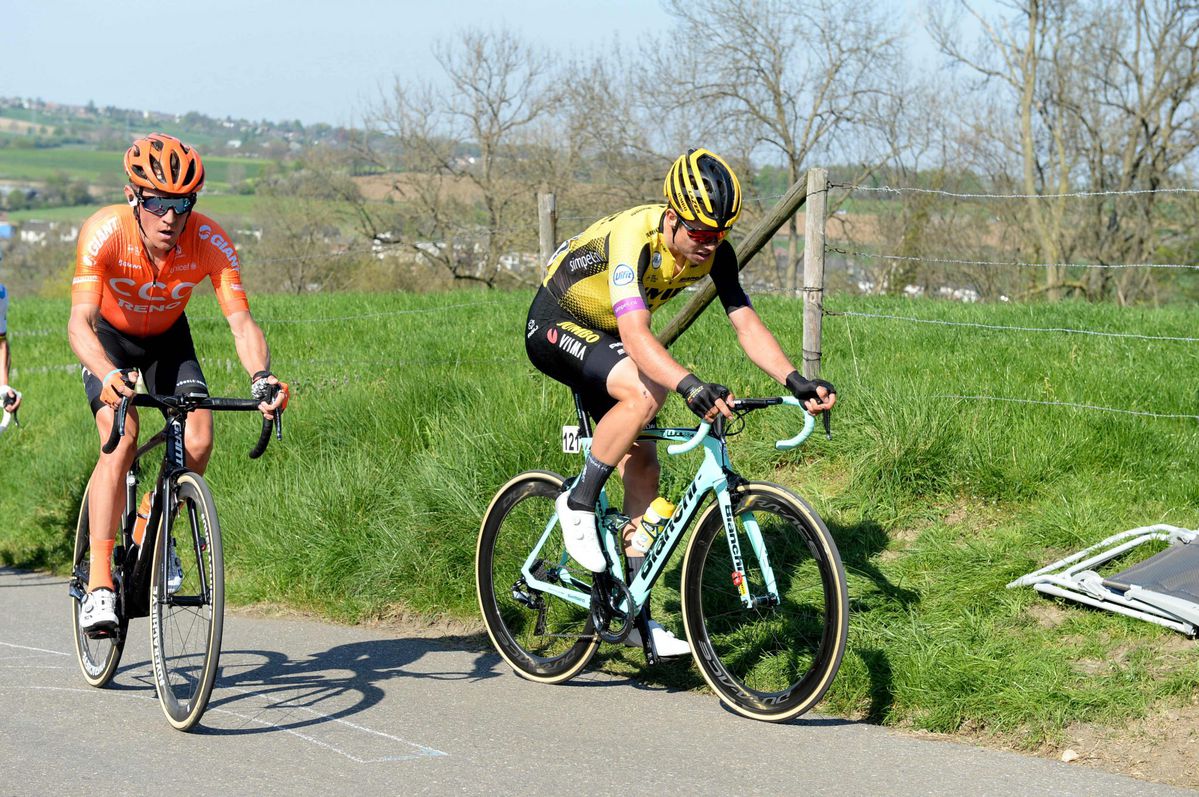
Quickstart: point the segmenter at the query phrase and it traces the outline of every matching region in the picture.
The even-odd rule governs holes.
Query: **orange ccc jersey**
[[[100,209],[84,223],[78,239],[76,269],[72,285],[72,304],[98,304],[102,317],[121,332],[137,337],[151,337],[166,331],[182,314],[194,287],[207,275],[211,280],[222,310],[226,316],[250,309],[241,281],[238,255],[224,230],[210,218],[193,211],[174,249],[161,269],[156,271],[143,245],[132,206],[114,205]]]

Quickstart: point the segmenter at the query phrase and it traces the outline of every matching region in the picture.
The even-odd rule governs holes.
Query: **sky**
[[[671,19],[657,0],[422,0],[209,0],[154,2],[120,0],[16,0],[0,4],[0,96],[33,97],[47,101],[179,113],[194,111],[217,117],[355,126],[402,74],[435,81],[442,73],[432,56],[432,44],[449,40],[464,28],[508,30],[567,59],[599,53],[619,43],[623,47],[670,26]],[[922,48],[919,26],[911,23],[924,0],[891,0],[915,32],[914,50]]]
[[[465,28],[505,28],[562,56],[595,51],[670,22],[666,12],[653,0],[450,0],[289,0],[207,0],[133,3],[126,0],[17,0],[0,4],[0,96],[36,97],[47,101],[183,113],[195,111],[216,117],[352,125],[394,84],[397,75],[413,73],[432,80],[440,70],[432,59],[431,46]]]

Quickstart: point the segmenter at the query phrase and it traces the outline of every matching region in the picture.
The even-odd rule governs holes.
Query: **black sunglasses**
[[[138,198],[141,205],[144,209],[156,216],[162,217],[170,210],[174,210],[177,215],[182,215],[193,209],[197,202],[197,195],[193,193],[185,196],[177,197],[145,196],[139,193]]]

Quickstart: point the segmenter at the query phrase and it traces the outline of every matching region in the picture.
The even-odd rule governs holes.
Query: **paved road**
[[[809,716],[783,727],[744,720],[726,711],[710,696],[659,689],[594,672],[555,688],[518,679],[495,655],[453,638],[396,638],[379,629],[233,614],[226,620],[221,672],[208,711],[194,733],[172,731],[159,711],[150,674],[147,620],[135,620],[120,671],[108,689],[87,688],[75,660],[63,580],[0,567],[0,794],[42,795],[92,790],[175,795],[352,794],[356,797],[403,794],[512,794],[536,795],[688,792],[698,794],[942,794],[1169,795],[1189,792],[1047,760],[915,738],[865,724]]]

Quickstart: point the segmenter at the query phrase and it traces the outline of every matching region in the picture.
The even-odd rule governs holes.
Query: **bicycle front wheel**
[[[206,708],[213,687],[218,664],[223,624],[224,588],[223,558],[220,529],[211,492],[202,477],[192,472],[185,472],[176,478],[174,489],[178,509],[160,523],[155,545],[151,576],[151,594],[152,656],[157,693],[167,719],[176,729],[187,730],[196,724]]]
[[[476,555],[476,582],[480,607],[489,635],[497,651],[520,676],[543,683],[561,683],[571,678],[587,665],[600,643],[587,609],[528,585],[522,569],[555,517],[554,500],[562,490],[563,476],[547,472],[526,472],[515,477],[499,490],[484,515]],[[576,572],[587,577],[587,582],[576,582],[566,566],[567,558],[560,525],[555,520],[548,537],[538,550],[531,568],[541,580],[590,594],[590,572]]]
[[[106,686],[115,674],[121,658],[128,625],[122,607],[118,604],[118,616],[120,620],[117,630],[112,635],[96,638],[88,636],[80,627],[79,612],[81,597],[86,593],[90,570],[90,557],[89,484],[84,493],[77,522],[71,579],[69,589],[71,596],[70,604],[77,659],[86,682],[91,686],[99,688]],[[111,564],[114,580],[120,579],[121,571],[115,559]]]
[[[752,606],[745,605],[720,508],[716,502],[707,509],[689,543],[684,561],[682,605],[685,626],[695,660],[708,684],[732,710],[747,717],[775,722],[789,720],[811,709],[827,691],[838,669],[847,644],[848,612],[846,577],[834,540],[821,519],[803,500],[781,486],[753,481],[732,491],[733,519],[742,561],[741,576]],[[760,548],[755,548],[753,538],[759,534]]]

